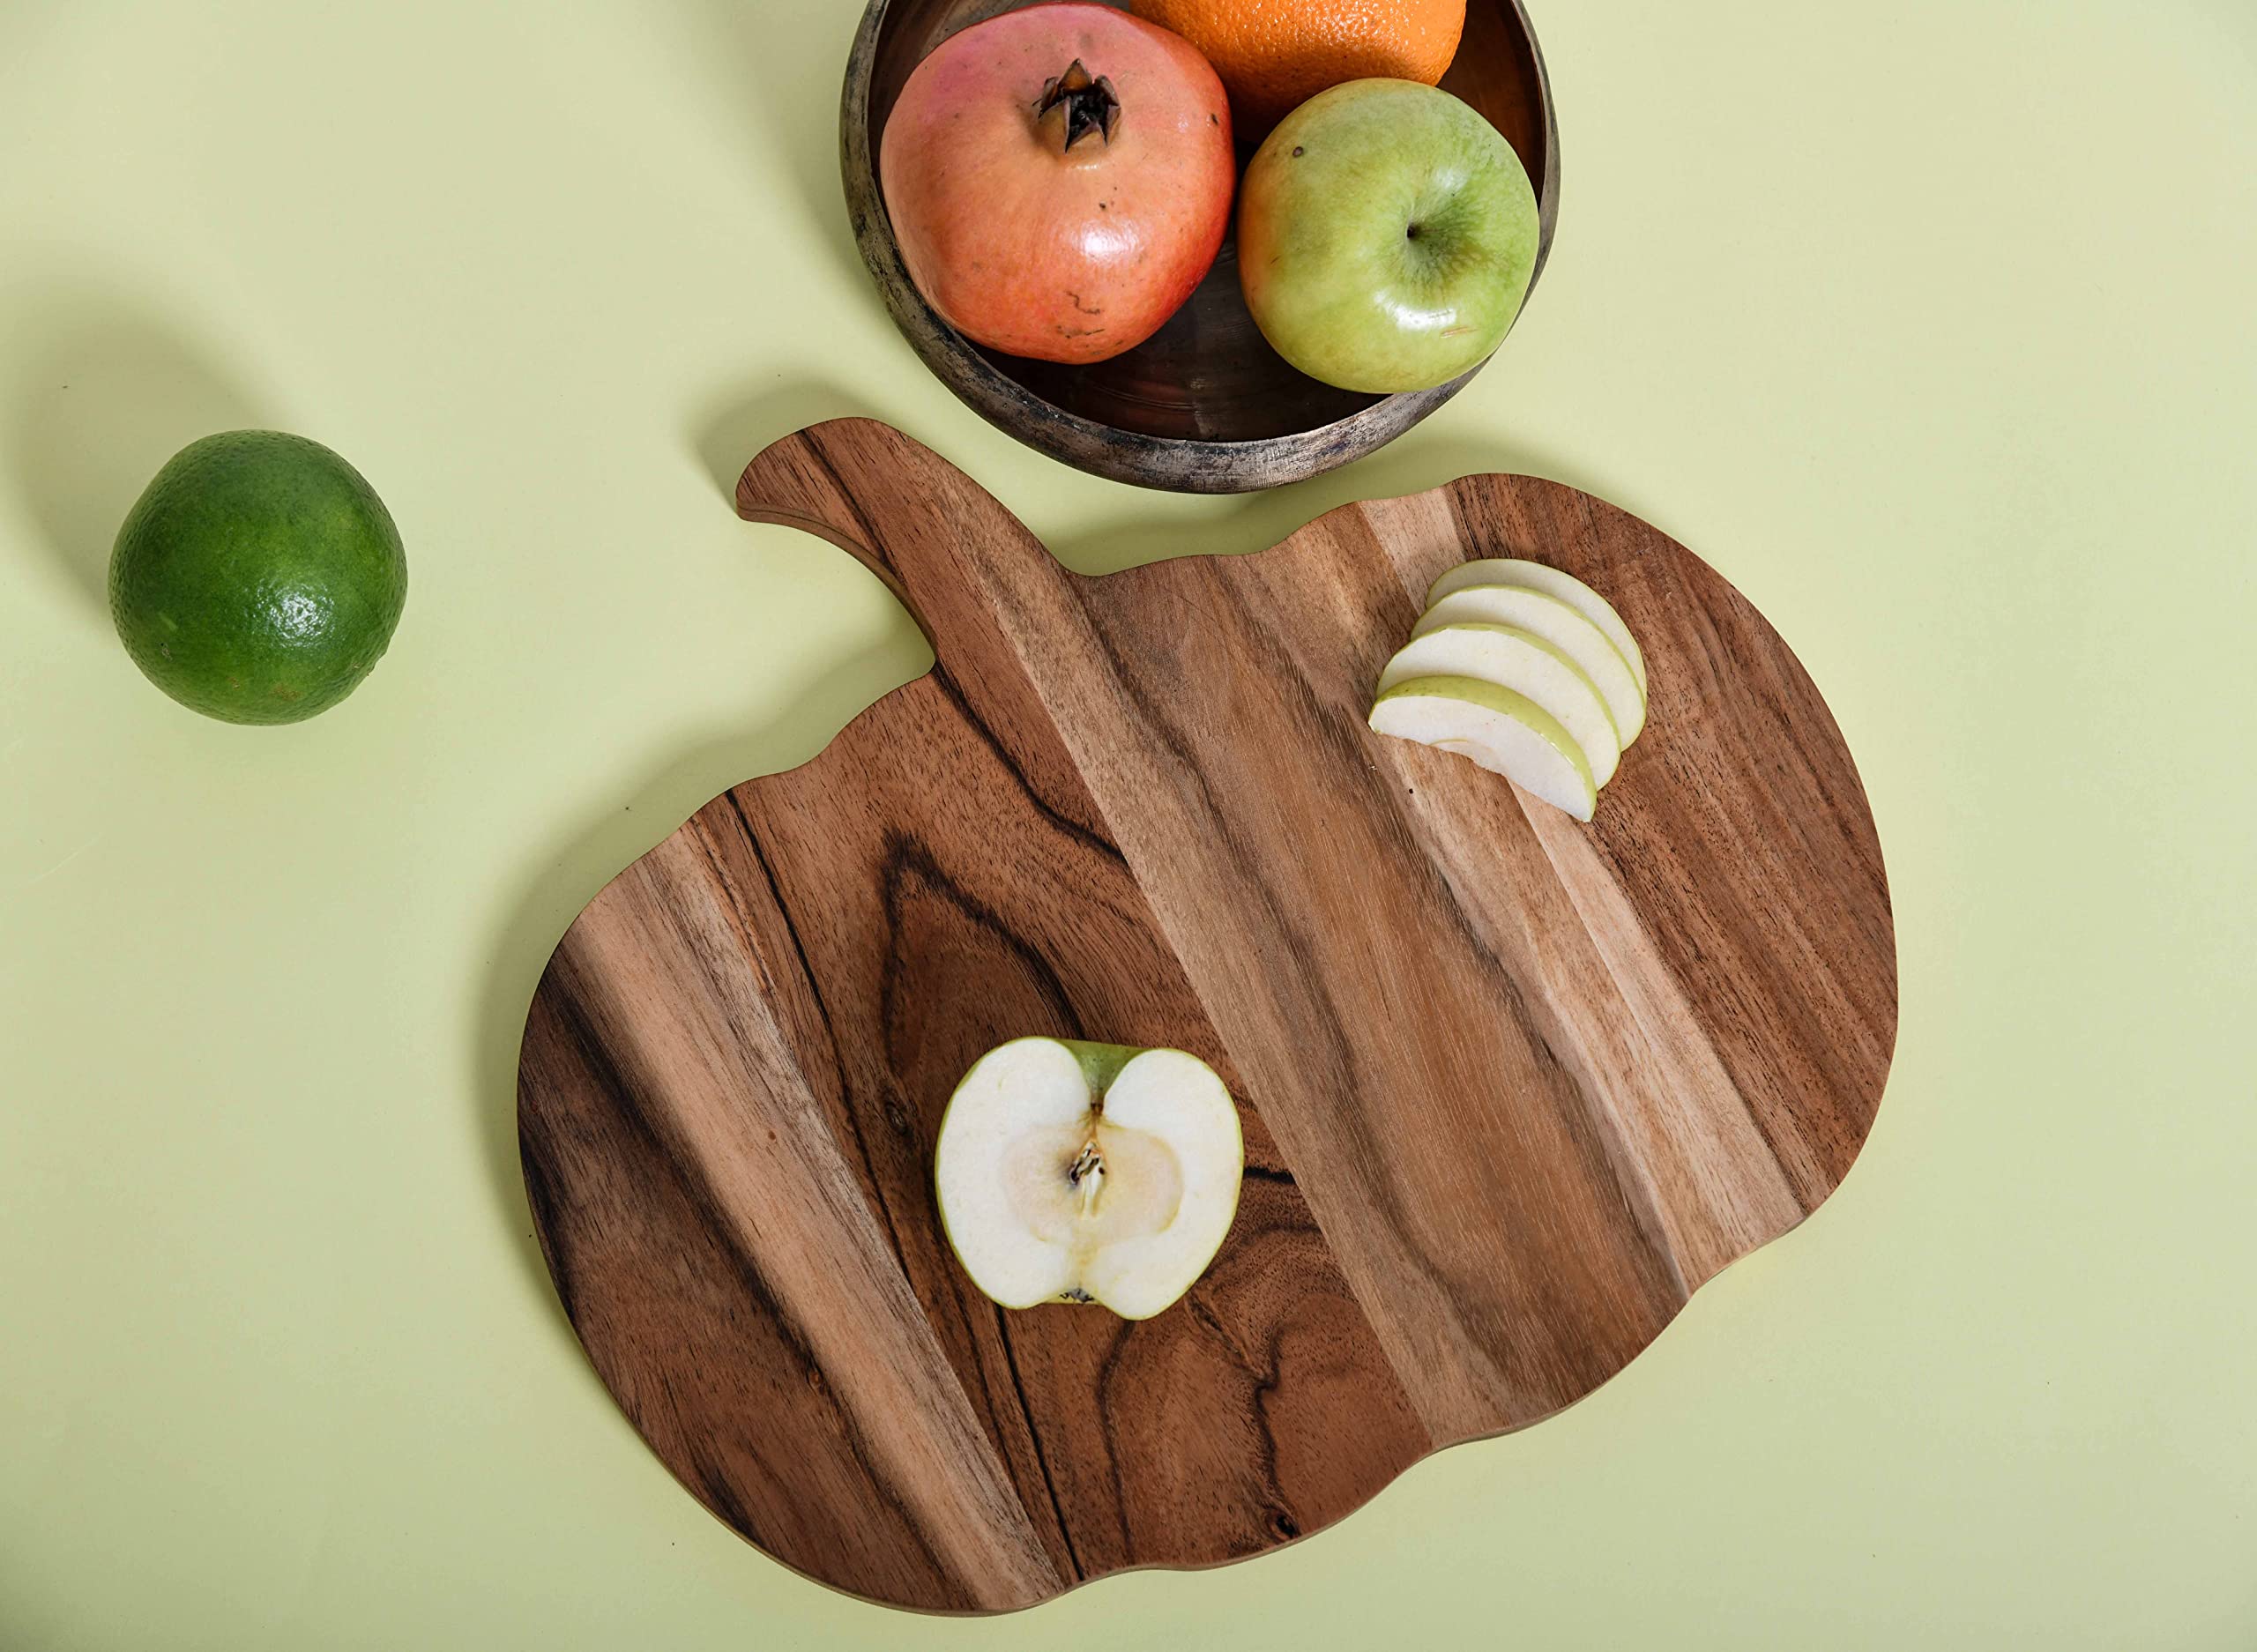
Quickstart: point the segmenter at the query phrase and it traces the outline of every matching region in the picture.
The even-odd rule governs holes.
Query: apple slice
[[[1620,757],[1620,738],[1605,702],[1590,679],[1565,651],[1530,632],[1508,625],[1468,622],[1425,629],[1389,660],[1376,685],[1381,694],[1403,681],[1423,676],[1467,676],[1525,695],[1563,726],[1586,758],[1594,786],[1603,787],[1613,775]]]
[[[1568,656],[1590,681],[1604,700],[1615,726],[1620,745],[1626,748],[1641,733],[1646,718],[1646,696],[1627,659],[1596,623],[1560,599],[1524,585],[1476,584],[1457,589],[1436,599],[1412,632],[1414,638],[1441,629],[1471,623],[1510,626],[1538,636]],[[1597,755],[1585,744],[1597,769]]]
[[[1236,1111],[1222,1081],[1206,1063],[1184,1053],[1030,1037],[1006,1043],[980,1058],[959,1083],[942,1120],[935,1159],[935,1187],[943,1228],[957,1255],[980,1291],[1009,1309],[1054,1300],[1099,1304],[1129,1320],[1150,1318],[1177,1301],[1213,1261],[1234,1217],[1243,1169],[1243,1144]]]
[[[1377,732],[1421,742],[1465,756],[1585,822],[1593,817],[1597,789],[1584,754],[1558,720],[1524,695],[1468,676],[1447,675],[1410,679],[1382,692],[1370,715],[1369,725]]]
[[[1496,584],[1516,585],[1548,593],[1577,610],[1604,631],[1628,663],[1642,694],[1648,688],[1647,668],[1635,638],[1612,605],[1584,582],[1562,570],[1536,562],[1515,558],[1493,558],[1471,561],[1444,573],[1428,591],[1428,607],[1454,592],[1471,586]]]

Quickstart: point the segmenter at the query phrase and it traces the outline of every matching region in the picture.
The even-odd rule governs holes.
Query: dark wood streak
[[[960,687],[950,675],[943,666],[936,664],[930,675],[936,687],[948,696],[971,730],[975,733],[1020,786],[1030,802],[1053,824],[1083,845],[1118,863],[1123,860],[1118,847],[1106,837],[1070,817],[1045,798],[1007,749],[994,730],[978,713]]]
[[[981,931],[992,935],[1023,964],[1042,996],[1045,1008],[1053,1012],[1059,1036],[1080,1038],[1088,1037],[1055,971],[1038,950],[951,878],[924,846],[903,834],[890,837],[888,856],[880,875],[890,934],[899,932],[905,877],[912,876]],[[882,1001],[881,1028],[892,1027],[892,993],[902,983],[902,972],[890,970],[885,976],[886,997]]]
[[[1263,1358],[1255,1358],[1211,1309],[1196,1287],[1183,1301],[1185,1310],[1251,1380],[1252,1415],[1262,1418],[1263,1397],[1277,1388],[1278,1380],[1278,1350],[1274,1339],[1263,1345]],[[1279,1488],[1275,1440],[1263,1418],[1257,1432],[1260,1447],[1255,1477],[1264,1490],[1264,1524],[1273,1529],[1287,1514]]]
[[[1011,1477],[1031,1514],[1037,1513],[1024,1474],[1013,1455],[1012,1447],[1020,1443],[1033,1462],[1050,1523],[1039,1529],[1062,1578],[1079,1581],[1089,1574],[1079,1557],[1039,1437],[1037,1417],[1029,1403],[1009,1338],[1009,1328],[998,1318],[999,1309],[969,1284],[960,1269],[950,1269],[945,1280],[955,1323],[969,1330],[977,1324],[989,1332],[981,1345],[991,1343],[1002,1356],[1010,1395],[1008,1410],[989,1380],[988,1364],[973,1353],[959,1364],[969,1393],[975,1389],[982,1420],[999,1455],[1011,1465]]]
[[[838,1094],[848,1093],[848,1079],[838,1053],[838,1024],[823,1001],[821,982],[810,962],[808,952],[752,825],[734,793],[723,793],[729,811],[768,884],[771,899],[782,918],[796,964],[807,982],[822,1021],[831,1035],[827,1041],[828,1063]],[[905,1274],[908,1271],[907,1252],[889,1204],[880,1194],[881,1179],[859,1118],[852,1110],[845,1112],[846,1129],[872,1205],[886,1225],[887,1240]],[[746,920],[741,926],[748,938],[756,934],[751,924]],[[717,874],[726,885],[726,875],[717,867]]]
[[[770,1290],[756,1258],[734,1241],[730,1224],[713,1202],[711,1189],[695,1158],[672,1151],[645,1113],[598,1035],[567,975],[544,997],[563,1023],[574,1048],[587,1060],[613,1108],[610,1115],[636,1135],[643,1161],[659,1171],[696,1216],[700,1234],[725,1258],[746,1305],[772,1330],[792,1358],[792,1373],[841,1425],[837,1432],[873,1492],[894,1514],[933,1576],[945,1579],[949,1569],[927,1540],[913,1513],[893,1494],[888,1478],[874,1463],[851,1414],[832,1401],[821,1363],[805,1336]],[[732,1481],[694,1428],[682,1432],[684,1483],[708,1508],[754,1544],[771,1548]],[[676,1415],[688,1416],[673,1387],[668,1366],[656,1367],[659,1389]],[[652,1419],[646,1409],[625,1403],[631,1420],[649,1437]],[[544,1224],[544,1239],[551,1231],[570,1233],[584,1231],[586,1212],[574,1211],[573,1220],[556,1229]],[[611,1371],[599,1358],[598,1371],[611,1383]],[[553,1217],[557,1209],[553,1194],[544,1202]],[[556,1179],[545,1169],[540,1175],[545,1186]]]
[[[1124,1407],[1115,1402],[1115,1380],[1137,1328],[1132,1324],[1122,1324],[1113,1335],[1097,1370],[1092,1387],[1099,1398],[1099,1418],[1108,1464],[1123,1463],[1130,1448],[1122,1440]],[[1114,1522],[1119,1552],[1134,1552],[1134,1513],[1116,1476],[1115,1489],[1108,1512]],[[1129,1403],[1136,1405],[1138,1397],[1133,1395]]]
[[[622,1085],[607,1092],[620,1116],[637,1127],[653,1163],[666,1165],[674,1184],[701,1218],[705,1230],[727,1255],[738,1284],[774,1326],[798,1361],[802,1380],[819,1391],[825,1388],[822,1367],[801,1331],[771,1293],[755,1257],[734,1241],[726,1216],[715,1206],[707,1180],[696,1172],[696,1161],[670,1149],[641,1107],[631,1088]],[[557,994],[557,1004],[571,1029],[576,1044],[583,1050],[593,1048],[592,1029],[578,999],[567,988]],[[615,1083],[618,1075],[606,1064]]]
[[[1433,1448],[1523,1425],[1582,1397],[1650,1342],[1701,1280],[1802,1218],[1845,1172],[1878,1104],[1895,1023],[1895,966],[1885,878],[1854,769],[1814,686],[1761,617],[1702,562],[1645,525],[1557,484],[1498,476],[1332,512],[1268,554],[1071,577],[970,480],[884,426],[849,420],[779,443],[747,467],[740,510],[821,533],[875,569],[927,627],[935,667],[864,711],[810,763],[734,788],[596,897],[558,949],[529,1015],[519,1090],[529,1202],[567,1313],[634,1425],[706,1507],[788,1565],[857,1595],[933,1611],[1006,1611],[1130,1566],[1214,1565],[1322,1530]],[[930,1186],[930,1151],[952,1086],[982,1049],[1030,1031],[1178,1046],[1214,1061],[1237,1097],[1248,1150],[1238,1219],[1213,1265],[1177,1308],[1135,1325],[1078,1307],[1001,1314],[973,1291],[948,1250]],[[1587,829],[1462,762],[1362,728],[1370,679],[1445,566],[1474,554],[1532,554],[1584,576],[1613,598],[1648,646],[1654,715]]]
[[[1020,1371],[1005,1310],[990,1305],[995,1319],[996,1336],[1003,1351],[1017,1405],[1026,1427],[1047,1496],[1071,1567],[1069,1576],[1077,1582],[1090,1575],[1073,1544],[1072,1524],[1068,1519],[1045,1453],[1036,1410],[1030,1402]]]

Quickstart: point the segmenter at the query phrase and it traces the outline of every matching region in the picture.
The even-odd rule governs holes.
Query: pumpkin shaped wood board
[[[779,440],[743,472],[739,513],[831,539],[886,581],[929,636],[933,668],[867,709],[815,760],[723,793],[610,883],[569,928],[534,993],[522,1048],[518,1121],[529,1200],[556,1288],[595,1368],[653,1451],[713,1514],[786,1565],[860,1597],[930,1611],[1013,1610],[1128,1566],[1198,1566],[1254,1555],[1338,1521],[1431,1450],[1530,1424],[1584,1396],[1652,1342],[1702,1281],[1799,1222],[1838,1185],[1873,1120],[1895,1041],[1895,940],[1879,844],[1849,752],[1812,681],[1762,616],[1712,569],[1659,532],[1570,487],[1504,474],[1331,510],[1264,554],[1184,558],[1093,578],[1069,573],[1001,505],[945,461],[880,422],[843,419]],[[1239,1102],[1248,1154],[1237,1221],[1210,1269],[1173,1308],[1136,1323],[1091,1306],[1001,1311],[971,1285],[940,1231],[930,1169],[942,1112],[958,1078],[991,1046],[1032,1032],[1187,1050],[1214,1064]],[[1643,645],[1651,717],[1586,827],[1462,759],[1368,730],[1373,682],[1449,566],[1504,554],[1564,567],[1612,599]]]

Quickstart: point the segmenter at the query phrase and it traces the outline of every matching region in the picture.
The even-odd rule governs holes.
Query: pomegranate
[[[1181,38],[1106,5],[1063,0],[1004,13],[952,35],[912,71],[884,127],[879,169],[887,209],[912,281],[941,316],[977,343],[1013,354],[1073,364],[1101,361],[1142,343],[1184,302],[1213,264],[1229,220],[1235,167],[1226,94],[1210,66]]]

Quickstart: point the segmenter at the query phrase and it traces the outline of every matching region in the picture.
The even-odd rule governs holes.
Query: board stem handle
[[[1023,657],[1023,644],[1040,635],[1044,614],[1058,614],[1060,603],[1070,603],[1073,578],[1006,509],[951,463],[878,420],[849,417],[806,428],[770,445],[749,464],[736,486],[736,510],[745,520],[797,527],[845,548],[884,583],[923,630],[942,667],[966,681]]]

